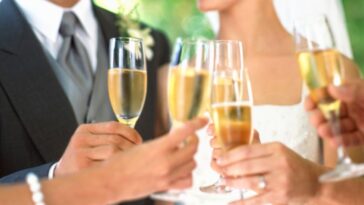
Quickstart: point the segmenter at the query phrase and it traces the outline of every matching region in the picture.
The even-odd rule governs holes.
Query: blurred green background
[[[364,74],[364,1],[362,0],[343,0],[344,8],[345,9],[347,25],[349,32],[351,42],[354,53],[354,58],[361,68],[362,74]]]
[[[168,36],[172,45],[177,36],[186,37],[200,37],[213,38],[214,34],[208,21],[204,15],[200,13],[196,7],[196,0],[95,0],[96,3],[110,10],[115,10],[117,5],[115,1],[119,1],[131,9],[138,1],[139,3],[138,9],[141,21],[142,21],[156,28],[163,30]],[[346,19],[352,45],[355,60],[361,68],[362,73],[364,73],[364,0],[342,0],[346,15]]]

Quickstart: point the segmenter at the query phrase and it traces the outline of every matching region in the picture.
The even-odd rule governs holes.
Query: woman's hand
[[[325,139],[328,139],[332,144],[336,146],[342,143],[346,146],[352,146],[364,144],[364,80],[357,80],[339,87],[329,86],[328,92],[329,90],[330,95],[342,102],[340,115],[341,133],[340,137],[336,136],[335,137],[331,131],[331,127],[327,120],[324,117],[321,111],[318,109],[316,104],[308,97],[306,98],[305,103],[305,109],[311,113],[311,122],[317,129],[319,135]]]
[[[268,144],[255,144],[248,146],[242,146],[232,150],[217,159],[218,170],[221,170],[223,175],[226,176],[225,181],[226,185],[232,187],[242,189],[251,189],[256,191],[260,194],[252,198],[234,202],[232,204],[256,205],[269,203],[276,204],[288,204],[295,203],[302,204],[307,202],[315,196],[320,186],[318,181],[318,177],[324,170],[311,162],[301,157],[282,144],[278,143],[272,143]]]
[[[210,145],[213,149],[212,159],[211,163],[211,167],[217,172],[221,173],[221,171],[217,165],[216,162],[217,158],[219,158],[222,154],[223,152],[221,148],[221,144],[216,137],[214,133],[214,124],[209,124],[208,127],[207,132],[209,136],[213,136],[213,137],[210,141]],[[255,130],[254,129],[253,140],[252,144],[260,144],[260,142],[259,133]]]

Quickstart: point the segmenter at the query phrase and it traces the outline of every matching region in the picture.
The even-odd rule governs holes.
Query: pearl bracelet
[[[44,200],[44,196],[41,190],[41,184],[38,177],[33,173],[28,173],[26,177],[26,181],[29,187],[32,194],[32,200],[34,204],[35,205],[45,205]]]

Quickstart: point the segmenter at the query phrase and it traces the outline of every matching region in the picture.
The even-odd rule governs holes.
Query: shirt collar
[[[97,32],[97,26],[95,18],[93,12],[92,8],[92,4],[90,0],[80,0],[74,7],[65,9],[46,0],[16,0],[18,5],[24,14],[31,26],[37,30],[53,42],[56,42],[59,34],[59,29],[62,19],[64,11],[73,11],[78,18],[87,35],[93,39],[96,38]]]
[[[74,7],[69,10],[73,11],[78,18],[87,35],[93,39],[97,33],[97,24],[96,19],[93,12],[91,0],[80,0]]]

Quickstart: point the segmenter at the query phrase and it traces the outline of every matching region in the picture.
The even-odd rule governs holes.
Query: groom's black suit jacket
[[[67,98],[51,67],[42,47],[25,18],[13,0],[2,0],[0,4],[0,178],[0,182],[12,182],[23,180],[26,172],[31,171],[43,177],[47,175],[51,163],[59,160],[71,137],[78,125],[70,103]],[[154,58],[147,63],[148,71],[148,92],[144,109],[136,127],[145,140],[153,138],[155,116],[157,68],[168,61],[169,50],[167,40],[163,34],[153,30],[152,34],[157,45],[153,48]],[[116,26],[114,15],[94,5],[94,12],[105,38],[105,45],[108,45],[108,40],[112,37],[118,36],[118,30]],[[30,170],[15,172],[26,168],[31,168]]]

